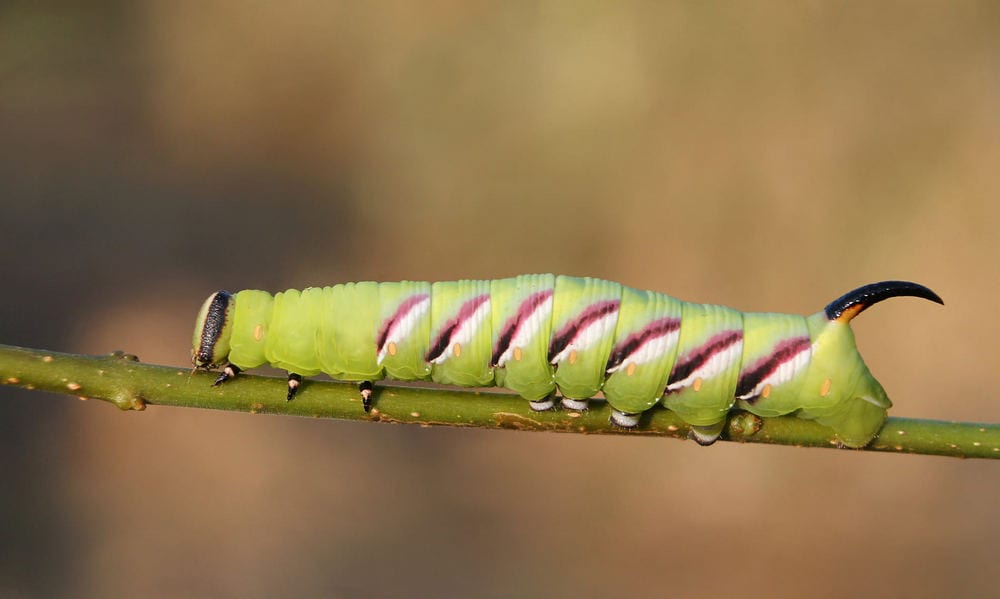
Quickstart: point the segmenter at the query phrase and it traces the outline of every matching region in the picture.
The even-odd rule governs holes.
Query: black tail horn
[[[900,281],[884,281],[863,286],[847,293],[832,302],[825,307],[825,313],[830,320],[849,321],[867,308],[877,303],[892,297],[903,296],[911,296],[926,299],[943,305],[943,301],[935,292],[924,286],[912,282]]]

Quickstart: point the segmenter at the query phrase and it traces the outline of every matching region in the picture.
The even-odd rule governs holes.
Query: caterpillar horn
[[[924,286],[916,283],[905,281],[883,281],[862,286],[843,295],[826,306],[824,310],[829,320],[837,320],[843,322],[848,322],[867,308],[882,301],[893,297],[906,296],[919,297],[943,305],[943,301],[935,292]]]

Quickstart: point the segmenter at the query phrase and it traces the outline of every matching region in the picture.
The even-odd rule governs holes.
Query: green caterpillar
[[[623,427],[637,427],[641,414],[660,402],[692,426],[692,436],[701,444],[711,444],[721,434],[728,413],[735,407],[764,418],[794,413],[832,428],[840,444],[859,448],[870,442],[885,421],[890,401],[859,355],[848,321],[869,306],[893,296],[914,296],[944,304],[934,291],[915,283],[896,281],[874,283],[849,292],[811,316],[740,312],[721,306],[684,302],[663,294],[633,289],[605,280],[543,274],[488,281],[353,283],[272,294],[257,290],[213,293],[203,305],[193,334],[193,363],[200,369],[224,368],[215,385],[233,378],[241,370],[267,364],[289,371],[287,399],[291,400],[303,377],[324,372],[336,379],[359,382],[365,410],[370,410],[372,381],[386,377],[403,380],[426,380],[467,387],[504,386],[523,396],[538,411],[552,408],[557,387],[567,409],[586,409],[587,400],[602,390],[612,409],[611,422]]]

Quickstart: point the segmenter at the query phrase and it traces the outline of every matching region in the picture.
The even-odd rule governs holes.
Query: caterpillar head
[[[233,294],[226,291],[219,291],[209,296],[202,306],[197,319],[193,337],[192,360],[196,368],[212,369],[224,363],[229,355],[232,326],[232,316],[235,304]]]

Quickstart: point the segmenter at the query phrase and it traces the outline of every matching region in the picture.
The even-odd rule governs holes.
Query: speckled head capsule
[[[200,311],[197,319],[193,337],[192,361],[196,367],[209,369],[214,368],[225,362],[230,352],[230,340],[232,325],[232,315],[234,306],[233,295],[226,291],[218,291],[207,298]]]

